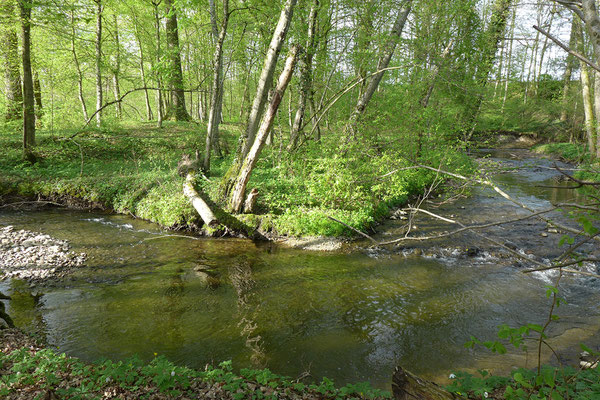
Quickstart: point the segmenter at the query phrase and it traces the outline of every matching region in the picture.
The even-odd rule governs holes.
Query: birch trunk
[[[411,9],[412,0],[404,0],[390,34],[390,38],[385,46],[384,51],[378,62],[377,71],[387,68],[396,48],[398,40],[401,37],[403,29]],[[386,71],[381,71],[372,77],[362,95],[359,99],[345,127],[346,139],[348,141],[356,135],[358,120],[365,110],[369,102],[379,85]]]
[[[287,34],[297,0],[286,0],[280,15],[278,23],[275,29],[265,58],[263,68],[259,80],[256,93],[249,116],[244,137],[244,142],[240,159],[245,159],[254,143],[261,117],[262,116],[268,93],[271,87],[278,56]]]
[[[221,117],[221,113],[223,97],[223,47],[227,31],[229,12],[229,0],[223,0],[223,18],[219,32],[217,32],[216,25],[216,17],[215,13],[214,0],[211,0],[211,22],[214,23],[213,28],[213,34],[216,34],[215,41],[215,51],[213,59],[213,74],[211,107],[209,112],[205,151],[205,155],[203,163],[203,169],[207,174],[210,170],[211,152],[215,144],[219,139],[219,125]]]
[[[101,45],[102,41],[102,10],[103,12],[102,0],[95,0],[97,6],[96,9],[96,28],[95,51],[95,64],[96,86],[96,123],[98,127],[101,125],[102,119],[103,92],[102,83],[102,70],[101,66],[102,58],[102,49]]]
[[[283,97],[288,84],[292,76],[298,49],[295,45],[291,50],[286,60],[285,66],[280,76],[275,90],[273,93],[272,99],[259,128],[257,134],[248,154],[244,160],[238,176],[236,178],[230,200],[230,210],[235,213],[239,213],[244,203],[246,188],[251,173],[260,155],[262,149],[270,132],[277,111]]]

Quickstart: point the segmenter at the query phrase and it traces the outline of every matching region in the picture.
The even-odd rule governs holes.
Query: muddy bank
[[[75,269],[84,265],[87,257],[86,253],[77,253],[70,250],[70,246],[67,241],[57,239],[45,234],[24,230],[17,230],[10,225],[0,229],[0,280],[11,278],[16,278],[37,284],[42,284],[50,280],[57,280],[65,277]]]

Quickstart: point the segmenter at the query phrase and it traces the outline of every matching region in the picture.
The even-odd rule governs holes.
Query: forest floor
[[[31,163],[23,159],[21,139],[16,129],[0,129],[0,147],[4,150],[0,168],[0,202],[3,207],[33,206],[54,203],[79,208],[108,210],[157,223],[164,227],[200,232],[202,222],[182,191],[183,180],[177,173],[177,165],[183,154],[191,154],[204,147],[205,126],[200,124],[167,122],[162,130],[148,123],[88,129],[83,132],[69,131],[38,131],[35,151],[37,162]],[[400,149],[385,152],[375,149],[376,157],[363,150],[359,156],[340,157],[339,151],[323,150],[336,147],[325,143],[321,146],[314,142],[291,154],[278,146],[266,149],[251,177],[249,188],[258,188],[259,194],[256,215],[244,214],[234,216],[250,230],[257,230],[266,237],[284,239],[295,237],[313,242],[320,237],[349,237],[353,231],[327,217],[332,216],[357,229],[368,230],[388,216],[395,207],[420,194],[437,178],[434,172],[404,168],[412,164],[402,157]],[[210,175],[197,181],[196,187],[219,205],[219,183],[232,162],[234,150],[240,133],[240,126],[224,124],[221,130],[223,157],[214,157]],[[449,146],[429,153],[417,161],[464,173],[474,170],[471,159]],[[317,248],[336,248],[338,244],[324,240]],[[315,245],[291,240],[294,247],[311,248]]]

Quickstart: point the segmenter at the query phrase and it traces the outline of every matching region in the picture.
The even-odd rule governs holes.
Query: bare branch
[[[587,64],[592,68],[599,72],[600,72],[600,66],[594,63],[587,58],[575,51],[570,49],[567,45],[564,44],[558,39],[543,29],[535,25],[532,27],[549,38],[565,51],[577,58],[581,61]],[[579,16],[583,19],[583,13]]]

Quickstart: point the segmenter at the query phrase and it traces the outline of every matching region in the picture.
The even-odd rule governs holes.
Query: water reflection
[[[237,306],[239,317],[238,327],[240,328],[240,334],[245,340],[245,345],[249,349],[251,354],[250,359],[254,367],[259,368],[264,368],[267,361],[263,341],[257,321],[257,317],[261,312],[261,306],[254,290],[257,282],[253,279],[252,267],[250,259],[245,256],[240,256],[235,259],[233,263],[228,269],[229,279],[237,294]]]

